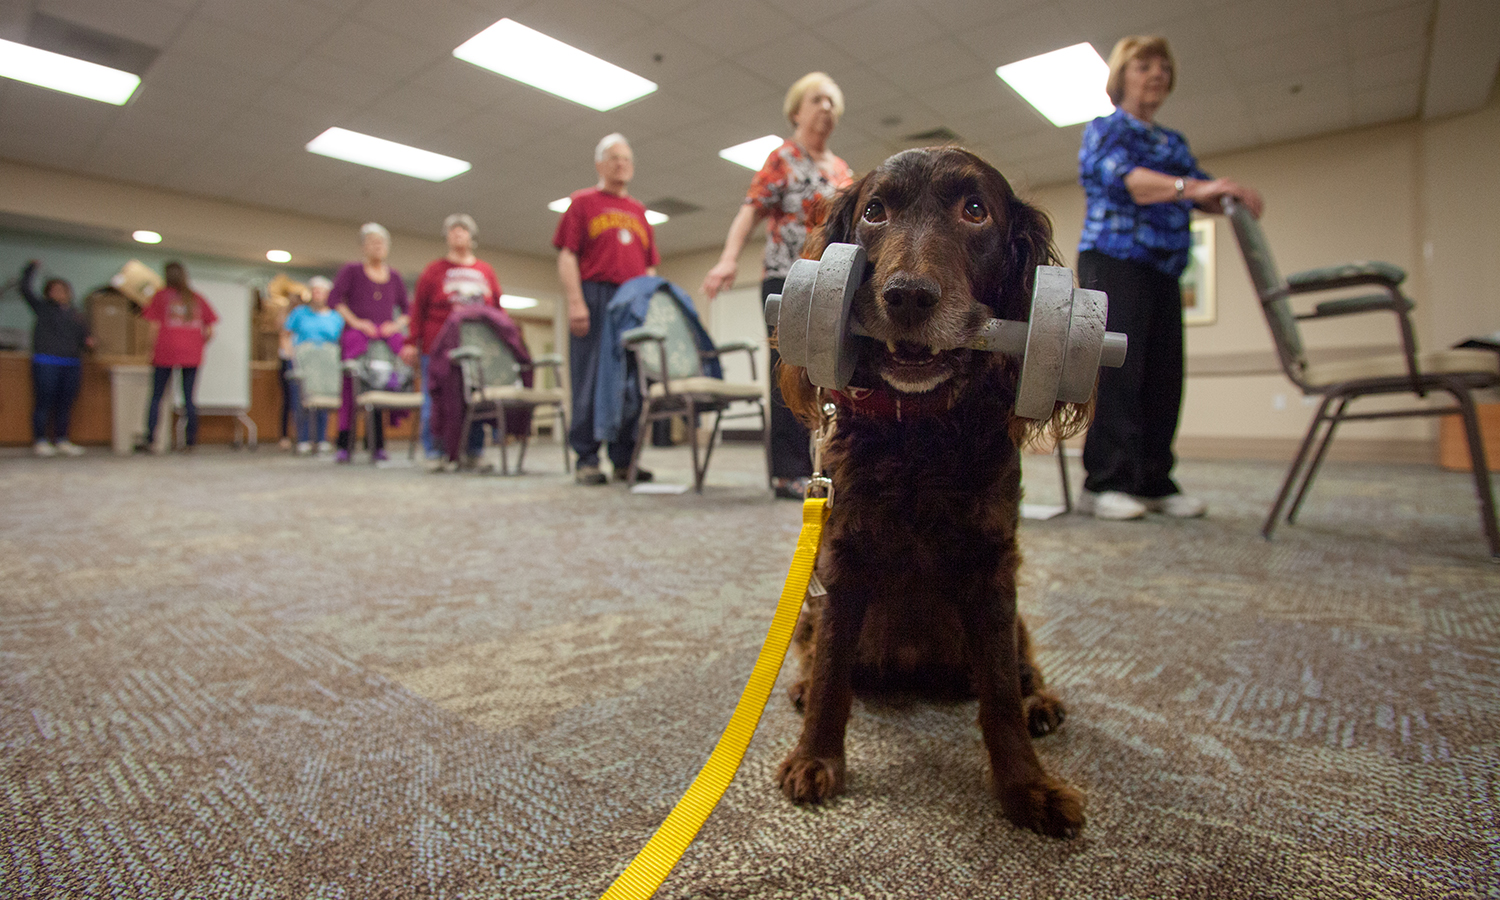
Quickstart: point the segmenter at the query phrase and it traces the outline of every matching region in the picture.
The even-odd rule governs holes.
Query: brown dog
[[[849,389],[824,396],[838,408],[822,460],[835,489],[816,571],[827,596],[809,598],[797,630],[803,678],[791,692],[805,716],[800,741],[778,771],[780,786],[794,802],[824,802],[842,791],[845,772],[844,736],[854,691],[908,690],[936,696],[978,698],[981,727],[1001,808],[1013,823],[1048,835],[1071,838],[1084,824],[1082,794],[1043,770],[1030,739],[1053,731],[1065,717],[1062,703],[1044,690],[1015,601],[1020,490],[1019,445],[1037,431],[1072,432],[1086,420],[1088,408],[1061,404],[1047,424],[1020,419],[1013,412],[1019,365],[1013,357],[964,349],[987,318],[1027,319],[1036,265],[1058,265],[1047,216],[1016,198],[1004,176],[975,155],[954,147],[898,153],[835,199],[822,231],[813,233],[805,255],[817,259],[828,242],[858,243],[868,251],[867,279],[854,296],[854,313],[875,340],[862,340],[860,361]],[[785,366],[778,375],[786,402],[810,425],[820,420],[820,396],[801,368]]]

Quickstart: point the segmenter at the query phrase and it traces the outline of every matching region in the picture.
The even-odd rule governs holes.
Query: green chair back
[[[485,387],[514,385],[520,381],[521,367],[510,346],[487,324],[477,321],[461,323],[460,328],[460,346],[473,348],[479,351],[479,376]]]
[[[303,398],[320,397],[340,397],[342,381],[339,346],[331,342],[304,342],[294,346],[293,350],[295,371],[300,380]]]
[[[667,335],[665,344],[667,372],[662,374],[659,354],[651,344],[643,347],[637,361],[648,378],[654,381],[695,377],[702,374],[702,359],[686,313],[676,299],[664,288],[651,296],[643,326],[659,330]]]
[[[1259,221],[1243,206],[1226,201],[1228,214],[1249,273],[1283,364],[1295,378],[1305,370],[1306,356],[1297,321],[1289,303],[1289,287],[1276,264]]]

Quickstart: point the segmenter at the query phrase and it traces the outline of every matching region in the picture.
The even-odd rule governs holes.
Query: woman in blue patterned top
[[[1174,62],[1164,37],[1124,37],[1111,53],[1106,91],[1117,110],[1086,125],[1079,157],[1080,179],[1088,200],[1078,262],[1080,284],[1109,294],[1108,328],[1128,334],[1129,349],[1124,367],[1100,371],[1095,418],[1087,436],[1083,456],[1087,473],[1080,509],[1103,519],[1136,519],[1151,511],[1178,517],[1202,516],[1207,508],[1200,499],[1183,494],[1170,475],[1175,462],[1172,445],[1179,419],[1183,384],[1183,323],[1179,278],[1189,259],[1191,209],[1220,213],[1223,197],[1234,197],[1258,216],[1263,205],[1258,192],[1227,179],[1215,179],[1200,169],[1182,134],[1154,123],[1155,114],[1174,86]]]

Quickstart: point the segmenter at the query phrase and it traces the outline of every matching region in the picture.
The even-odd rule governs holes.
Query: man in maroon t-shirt
[[[599,442],[594,436],[594,391],[600,354],[598,322],[602,322],[608,304],[621,283],[645,274],[654,275],[659,259],[653,231],[645,217],[645,207],[626,193],[634,173],[633,154],[624,136],[615,132],[601,140],[595,151],[595,167],[600,179],[595,187],[574,192],[554,234],[553,245],[559,250],[558,271],[568,306],[573,421],[569,430],[569,444],[578,456],[576,479],[580,484],[604,484],[607,480],[599,467]],[[617,480],[625,479],[635,443],[636,422],[622,421],[618,437],[608,445],[608,454]],[[637,469],[637,480],[650,480],[651,473]]]
[[[429,355],[440,331],[455,306],[477,303],[499,309],[502,290],[492,267],[477,258],[474,253],[477,225],[469,214],[458,213],[447,217],[442,230],[449,250],[446,255],[430,263],[424,270],[416,283],[411,311],[410,340],[402,349],[402,356],[409,366],[417,367],[420,358],[423,398],[420,420],[420,435],[426,457],[432,461],[442,460],[443,454],[431,430],[431,403],[429,371]],[[483,444],[482,426],[475,424],[468,435],[466,466],[476,467]]]

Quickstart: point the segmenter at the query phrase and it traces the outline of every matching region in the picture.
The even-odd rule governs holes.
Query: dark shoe
[[[773,493],[777,499],[805,500],[809,479],[804,477],[796,478],[776,478],[772,480]]]
[[[654,480],[654,474],[650,471],[638,467],[636,471],[635,483],[650,482]],[[629,471],[628,467],[616,467],[613,471],[614,480],[618,482],[624,482],[628,480]]]
[[[604,485],[608,480],[597,465],[593,466],[579,466],[575,473],[575,482],[582,485]]]

